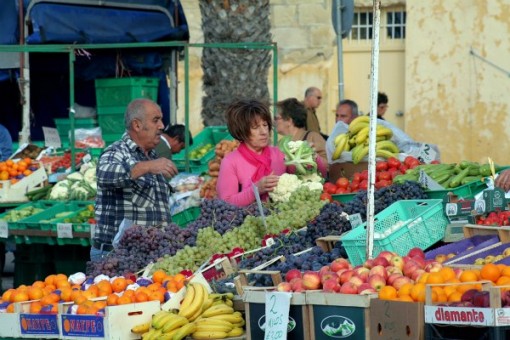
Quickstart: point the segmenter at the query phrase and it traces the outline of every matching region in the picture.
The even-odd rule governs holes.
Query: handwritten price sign
[[[420,151],[418,157],[417,157],[420,162],[429,164],[430,163],[434,160],[436,159],[436,155],[437,155],[436,151],[428,144],[425,143],[421,145]]]
[[[289,316],[291,293],[281,292],[271,292],[266,294],[265,313],[265,335],[264,340],[287,340],[287,331]]]

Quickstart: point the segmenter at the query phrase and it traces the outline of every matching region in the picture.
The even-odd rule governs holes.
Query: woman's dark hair
[[[306,126],[307,115],[307,111],[304,105],[299,101],[295,98],[289,98],[284,100],[277,103],[277,107],[282,118],[283,119],[291,119],[295,127],[300,128],[305,128]]]
[[[272,131],[272,120],[270,111],[268,105],[258,100],[252,99],[242,99],[234,102],[227,108],[226,115],[227,126],[230,133],[234,138],[240,141],[245,141],[250,137],[251,131],[251,127],[257,117],[261,119],[268,124],[269,131]]]

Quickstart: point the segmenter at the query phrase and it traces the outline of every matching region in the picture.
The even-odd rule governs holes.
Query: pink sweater
[[[226,156],[221,163],[217,185],[217,192],[219,198],[231,204],[238,206],[247,206],[255,201],[255,196],[252,187],[252,177],[256,170],[255,166],[248,163],[236,149]],[[279,176],[286,172],[286,168],[284,160],[284,154],[276,147],[270,145],[271,157],[272,161],[271,166],[274,174]]]

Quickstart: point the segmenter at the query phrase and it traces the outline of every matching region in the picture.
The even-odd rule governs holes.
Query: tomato
[[[351,191],[357,190],[359,187],[360,182],[358,181],[353,181],[350,183],[350,187]]]
[[[320,196],[320,200],[325,200],[331,202],[333,201],[331,194],[327,193],[322,193]]]
[[[344,189],[348,187],[349,185],[349,181],[348,179],[344,177],[340,177],[335,183],[337,188],[344,188]]]
[[[383,180],[387,181],[392,179],[392,177],[390,176],[392,176],[390,172],[386,171],[383,171],[379,173],[379,180]]]
[[[410,168],[412,167],[410,166],[416,162],[418,162],[419,165],[419,163],[418,159],[414,158],[416,157],[411,156],[407,156],[404,161],[404,164],[408,166]]]
[[[368,185],[368,181],[365,179],[363,179],[359,184],[359,188],[357,189],[362,190],[367,190]]]
[[[376,165],[376,171],[386,171],[388,168],[388,163],[383,161],[381,162],[377,162]]]
[[[361,174],[357,172],[353,174],[352,182],[353,181],[354,183],[354,181],[358,182],[361,181]]]
[[[323,192],[330,194],[334,194],[336,190],[336,188],[335,184],[329,182],[325,182],[323,186]]]
[[[344,188],[337,188],[336,192],[334,193],[337,194],[346,194],[351,192],[348,189]]]
[[[363,170],[360,175],[360,179],[361,181],[366,180],[368,180],[368,174],[369,176],[368,170]]]
[[[403,164],[402,163],[398,169],[402,174],[405,174],[406,172],[409,168],[407,165]]]
[[[401,164],[401,163],[398,159],[394,157],[391,157],[387,159],[387,163],[389,167],[399,168]]]
[[[440,161],[438,160],[433,160],[433,162],[432,160],[430,164],[440,164]]]

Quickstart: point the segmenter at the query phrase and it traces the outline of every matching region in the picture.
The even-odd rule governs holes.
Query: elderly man
[[[343,99],[345,100],[341,100],[337,106],[336,113],[336,122],[341,121],[345,123],[346,124],[350,124],[351,121],[355,119],[359,115],[358,111],[358,107],[357,103],[353,101],[348,99]]]
[[[318,118],[316,114],[316,109],[321,105],[322,95],[321,90],[315,87],[309,87],[305,92],[305,97],[303,101],[304,106],[307,110],[307,114],[306,129],[309,131],[314,131],[320,133],[320,126]]]
[[[96,261],[113,249],[112,242],[119,229],[120,225],[124,220],[128,220],[135,224],[148,226],[166,224],[171,221],[169,202],[171,190],[167,180],[178,173],[174,164],[168,158],[158,158],[154,149],[160,141],[163,128],[161,108],[150,99],[135,99],[127,107],[124,119],[126,131],[120,140],[107,147],[101,156],[97,167],[96,228],[92,241],[91,254],[91,260]]]

